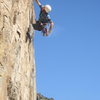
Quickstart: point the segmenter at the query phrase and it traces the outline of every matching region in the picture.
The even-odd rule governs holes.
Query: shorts
[[[38,21],[36,21],[36,24],[33,24],[33,27],[35,30],[42,31],[45,26],[44,25],[40,25],[42,24]]]

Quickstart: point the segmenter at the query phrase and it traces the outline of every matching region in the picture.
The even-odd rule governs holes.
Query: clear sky
[[[51,35],[47,37],[43,37],[40,32],[36,32],[35,35],[34,39],[35,55],[36,60],[37,76],[37,91],[48,97],[52,97],[56,100],[100,100],[100,0],[41,0],[39,1],[43,4],[50,4],[53,8],[51,14],[50,12],[51,17],[55,24],[55,26]],[[37,18],[39,11],[39,7],[38,7],[35,2],[35,7]]]

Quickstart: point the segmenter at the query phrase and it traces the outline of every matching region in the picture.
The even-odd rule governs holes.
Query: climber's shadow
[[[31,43],[31,37],[28,31],[26,34],[26,43],[29,39],[29,43]]]
[[[32,42],[34,30],[32,24],[30,24],[28,30],[26,34],[26,43],[29,39],[29,43],[31,43]]]

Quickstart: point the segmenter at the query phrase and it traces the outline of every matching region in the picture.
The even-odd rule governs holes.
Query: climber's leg
[[[36,24],[33,24],[34,31],[35,30],[37,30],[42,32],[43,34],[43,36],[48,36],[47,32],[46,23],[45,25],[41,23],[38,22],[40,21],[36,21]]]
[[[43,28],[42,30],[43,36],[47,36],[47,28]]]

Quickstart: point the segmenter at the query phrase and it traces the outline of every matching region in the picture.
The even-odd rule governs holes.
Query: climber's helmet
[[[51,11],[52,9],[50,5],[45,5],[44,8],[47,13]]]

